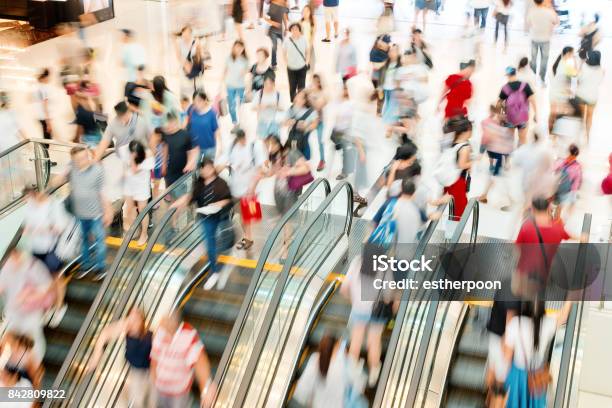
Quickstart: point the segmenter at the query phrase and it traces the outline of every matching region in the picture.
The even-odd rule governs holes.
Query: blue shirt
[[[324,6],[327,7],[338,7],[339,5],[339,0],[324,0],[323,3]]]
[[[213,109],[209,109],[206,113],[200,114],[191,106],[187,112],[189,120],[188,129],[192,138],[193,144],[199,146],[201,150],[213,148],[216,146],[215,133],[218,128],[218,123],[216,115]]]

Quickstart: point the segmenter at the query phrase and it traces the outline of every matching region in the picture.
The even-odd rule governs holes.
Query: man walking
[[[272,44],[271,69],[275,70],[277,66],[277,56],[278,42],[283,40],[283,25],[288,28],[288,13],[289,11],[286,5],[286,0],[271,0],[271,2],[268,11],[268,15],[264,19],[266,23],[270,25],[268,34],[271,40]]]
[[[331,42],[330,36],[332,22],[334,29],[334,37],[337,38],[339,34],[338,29],[339,24],[338,21],[338,12],[339,0],[323,0],[324,13],[325,17],[325,27],[326,37],[321,41],[326,42]]]
[[[555,26],[559,25],[559,19],[554,9],[545,5],[543,0],[534,0],[535,4],[527,16],[527,27],[529,31],[529,35],[531,40],[531,58],[530,62],[533,72],[537,74],[538,54],[540,55],[540,67],[539,74],[543,84],[546,77],[550,46],[550,41],[554,31]]]

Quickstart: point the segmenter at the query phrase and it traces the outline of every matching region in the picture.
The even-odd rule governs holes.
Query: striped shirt
[[[194,373],[193,368],[203,350],[203,346],[198,333],[192,326],[187,323],[182,323],[180,327],[173,335],[161,328],[156,333],[153,339],[151,354],[151,360],[156,363],[155,387],[162,395],[173,396],[179,396],[189,392],[193,381]]]
[[[92,164],[82,171],[73,166],[70,170],[69,175],[71,190],[70,199],[71,197],[72,210],[75,216],[80,219],[96,219],[103,216],[102,197],[102,193],[104,181],[104,172],[100,164]]]

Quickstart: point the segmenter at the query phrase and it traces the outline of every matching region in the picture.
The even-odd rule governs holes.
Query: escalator
[[[475,408],[484,407],[486,402],[485,376],[488,347],[488,333],[486,329],[491,302],[465,302],[441,298],[439,293],[431,293],[425,311],[415,322],[418,326],[417,344],[410,358],[400,353],[403,364],[410,364],[410,376],[406,380],[397,375],[397,371],[389,370],[386,374],[387,385],[378,394],[375,406],[395,407],[406,406],[420,407],[435,406],[454,408]],[[487,243],[466,252],[464,270],[475,267],[478,257],[480,270],[489,272],[489,279],[508,283],[515,269],[514,257],[518,256],[506,241],[477,236],[478,203],[472,200],[468,205],[448,249],[454,252],[456,243],[467,238],[464,229],[469,218],[473,219],[472,233],[468,235],[470,244]],[[554,382],[549,388],[548,405],[556,407],[567,406],[573,380],[573,371],[576,361],[578,337],[582,319],[582,302],[573,305],[565,328],[557,331],[551,350],[551,372]],[[571,259],[578,269],[586,257],[584,245],[580,245],[577,257]],[[546,302],[547,311],[561,309],[563,302]],[[584,220],[582,232],[588,235],[590,228],[590,215],[586,214]],[[486,251],[478,256],[469,256],[475,251]],[[435,277],[444,276],[441,267]]]
[[[311,312],[311,325],[308,329],[309,333],[299,358],[299,364],[291,375],[292,380],[296,381],[303,371],[312,353],[316,351],[322,335],[330,334],[337,338],[346,337],[349,317],[351,310],[351,302],[339,293],[342,276],[336,279],[332,280],[320,294],[316,305]],[[361,246],[370,229],[369,223],[364,221],[357,224],[351,233],[351,242],[354,243],[350,248],[349,260],[360,254]],[[431,240],[436,241],[441,239],[442,234],[436,231],[439,226],[439,220],[429,222],[418,245],[419,248],[424,248]],[[386,350],[392,333],[391,329],[388,325],[383,333],[381,356],[384,360]],[[366,395],[372,403],[374,395],[371,389],[366,389]],[[285,399],[286,401],[290,400],[293,389],[290,389]],[[365,345],[361,357],[366,358]],[[444,205],[437,210],[442,212],[446,209]],[[346,274],[346,268],[341,271],[341,275]]]
[[[127,366],[123,357],[123,342],[116,342],[107,346],[96,369],[89,374],[82,369],[90,355],[98,333],[108,323],[124,317],[134,305],[143,309],[146,318],[152,325],[174,305],[181,302],[190,304],[195,315],[207,320],[204,326],[197,324],[203,331],[203,336],[207,349],[223,354],[223,336],[230,332],[234,310],[227,309],[225,315],[220,315],[220,309],[214,304],[215,296],[222,297],[235,307],[249,291],[245,289],[253,272],[248,268],[234,267],[229,280],[223,291],[212,291],[199,295],[196,287],[207,277],[208,263],[200,259],[194,265],[192,261],[203,239],[200,227],[192,212],[187,211],[187,219],[182,227],[176,228],[172,221],[175,210],[170,210],[164,214],[151,234],[148,243],[136,265],[119,276],[125,275],[114,300],[101,298],[96,301],[108,309],[101,313],[92,313],[87,319],[54,385],[66,389],[68,398],[64,401],[46,404],[46,406],[72,406],[78,402],[79,406],[114,406],[120,399],[127,372]],[[330,189],[326,180],[316,180],[302,195],[295,207],[287,212],[279,224],[286,228],[275,228],[270,235],[278,238],[276,244],[291,238],[289,232],[297,230],[300,224],[308,220],[308,216]],[[207,335],[207,328],[214,319],[217,323],[216,337]],[[270,263],[279,263],[278,255],[275,251],[274,257],[266,258]],[[115,281],[120,268],[114,267],[115,273],[106,280]],[[190,187],[190,180],[184,179],[185,187]],[[178,289],[176,282],[183,282]],[[273,249],[267,245],[268,253]],[[204,303],[197,301],[204,299]]]
[[[297,363],[301,349],[307,338],[310,312],[317,302],[317,296],[322,288],[328,284],[327,280],[331,272],[338,269],[338,265],[347,261],[349,245],[348,236],[352,226],[352,189],[348,183],[342,182],[335,187],[307,222],[303,224],[292,241],[281,272],[277,274],[261,274],[257,281],[258,288],[252,301],[244,304],[240,320],[244,322],[240,327],[235,326],[228,346],[223,355],[215,376],[215,382],[218,386],[214,407],[227,407],[280,406],[283,402],[283,390],[289,387],[291,375]],[[268,290],[266,281],[273,281]]]

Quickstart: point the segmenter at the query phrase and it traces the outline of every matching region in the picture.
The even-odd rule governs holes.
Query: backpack
[[[560,168],[558,172],[559,178],[557,189],[554,195],[555,202],[559,202],[561,197],[571,192],[573,183],[572,177],[568,169],[578,162],[572,161],[572,162],[565,164]]]
[[[381,249],[384,251],[389,250],[396,241],[397,229],[397,223],[393,216],[395,206],[397,202],[397,198],[393,198],[389,202],[384,212],[378,225],[368,239],[368,244]]]
[[[461,169],[457,166],[458,158],[458,154],[460,149],[468,145],[468,143],[462,143],[456,145],[451,148],[447,148],[442,154],[436,165],[433,173],[434,177],[443,187],[447,187],[455,183],[459,178],[461,174]]]
[[[510,124],[515,125],[526,123],[529,117],[529,105],[527,97],[524,90],[527,84],[522,82],[517,90],[512,89],[508,83],[501,89],[507,96],[505,103],[505,109],[506,119]]]

